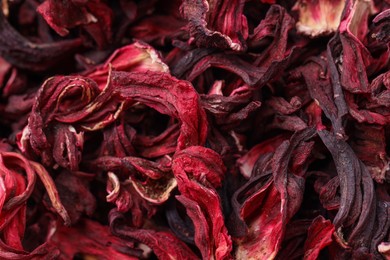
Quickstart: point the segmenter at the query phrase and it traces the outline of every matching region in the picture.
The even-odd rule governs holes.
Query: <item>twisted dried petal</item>
[[[188,248],[186,244],[181,241],[169,232],[163,231],[157,231],[145,229],[136,229],[120,224],[119,222],[123,217],[120,213],[115,211],[111,211],[109,216],[111,232],[116,236],[120,237],[120,238],[132,241],[139,241],[145,244],[152,249],[155,254],[158,258],[163,260],[180,259],[186,260],[189,259],[198,259],[198,257]]]
[[[248,36],[248,27],[246,18],[243,14],[244,1],[240,0],[236,0],[232,2],[222,1],[211,1],[203,0],[189,1],[185,0],[182,4],[180,8],[181,13],[184,18],[189,21],[189,28],[191,36],[194,37],[195,44],[198,46],[207,47],[214,47],[224,49],[230,49],[238,51],[245,50],[246,46],[244,41]]]
[[[90,71],[86,71],[83,75],[94,80],[98,85],[101,90],[105,87],[109,74],[110,66],[115,70],[119,71],[134,72],[141,72],[150,70],[153,71],[165,72],[169,72],[169,69],[165,63],[163,63],[158,52],[153,48],[149,45],[139,41],[136,41],[135,43],[116,49],[114,53],[105,61],[105,63],[97,67]]]
[[[40,177],[45,186],[54,206],[58,213],[64,220],[66,224],[69,224],[69,216],[59,200],[57,192],[53,182],[50,176],[40,164],[28,160],[21,155],[13,152],[0,152],[0,231],[1,235],[0,248],[0,257],[6,259],[28,259],[42,255],[42,257],[53,257],[59,253],[52,248],[48,248],[45,244],[40,246],[30,253],[26,252],[23,247],[22,242],[25,233],[27,201],[32,193],[35,184],[36,174]],[[26,181],[21,173],[28,175]]]
[[[59,35],[64,36],[69,35],[69,29],[79,26],[83,26],[91,35],[100,47],[105,47],[111,40],[111,27],[113,15],[112,10],[104,3],[99,0],[90,0],[83,3],[79,1],[78,2],[69,0],[61,1],[47,0],[38,6],[37,10],[43,17],[50,27],[56,31]]]
[[[142,73],[130,73],[113,71],[111,76],[112,80],[110,83],[115,93],[122,99],[141,102],[163,114],[165,114],[178,119],[180,123],[180,134],[177,141],[177,151],[193,145],[199,145],[204,144],[207,131],[207,123],[205,113],[201,107],[199,101],[199,96],[189,82],[179,80],[165,73],[149,71]]]
[[[108,172],[107,190],[108,194],[106,198],[108,202],[111,202],[116,204],[118,212],[126,212],[130,211],[132,220],[132,226],[137,227],[142,227],[145,221],[145,217],[149,219],[155,214],[157,209],[155,205],[144,199],[136,190],[133,183],[129,182],[120,182],[117,176],[112,172]]]
[[[35,162],[30,161],[31,164],[34,168],[37,174],[40,178],[46,189],[49,198],[51,202],[51,205],[62,218],[64,220],[64,224],[68,227],[71,223],[71,221],[68,213],[65,208],[62,204],[58,191],[54,182],[50,175],[42,165]]]
[[[238,190],[234,195],[235,207],[241,207],[235,210],[239,215],[239,219],[247,221],[247,236],[236,240],[238,245],[235,254],[236,259],[261,258],[274,258],[281,246],[285,231],[286,225],[299,208],[303,198],[304,184],[304,178],[289,173],[288,166],[293,156],[293,151],[304,141],[313,137],[315,133],[314,129],[309,128],[301,131],[292,136],[290,141],[284,141],[276,150],[273,156],[271,163],[273,178],[265,172],[258,176],[253,176],[248,183]],[[243,201],[241,206],[239,201]],[[260,207],[260,212],[257,207]]]
[[[20,260],[41,259],[54,259],[58,257],[60,253],[58,249],[51,247],[47,244],[44,244],[38,247],[31,252],[27,252],[23,250],[17,250],[8,246],[1,241],[0,242],[0,258],[4,259],[15,260]]]
[[[343,95],[339,96],[335,93],[331,83],[331,77],[327,73],[327,65],[326,60],[318,58],[313,58],[304,66],[299,67],[298,71],[301,73],[307,85],[310,95],[317,103],[321,108],[325,115],[331,120],[333,127],[338,134],[338,135],[342,136],[345,134],[342,122],[343,117],[346,112],[341,108],[346,106],[345,101]]]
[[[243,124],[251,119],[250,115],[251,115],[257,111],[261,105],[261,102],[257,101],[251,101],[251,93],[248,87],[246,86],[240,88],[233,94],[228,97],[219,94],[215,94],[201,95],[201,103],[205,110],[215,118],[216,125],[222,126],[224,130],[230,130],[234,129]]]
[[[46,165],[52,165],[55,160],[61,166],[76,170],[81,159],[81,153],[83,145],[83,134],[78,132],[71,126],[57,123],[62,122],[66,123],[75,122],[80,119],[74,116],[76,111],[81,111],[85,117],[87,112],[82,110],[91,102],[96,94],[97,88],[96,83],[89,79],[83,77],[61,76],[57,76],[49,79],[43,84],[39,91],[30,115],[28,125],[24,130],[19,142],[20,149],[31,157],[36,155],[41,156],[42,162]],[[57,144],[60,139],[61,143]]]
[[[142,253],[142,250],[136,248],[134,244],[119,239],[110,233],[109,228],[91,220],[83,219],[80,223],[71,227],[60,226],[55,228],[49,236],[47,240],[48,245],[55,248],[60,251],[59,256],[60,259],[72,259],[77,255],[82,255],[86,256],[91,255],[98,258],[107,260],[112,259],[127,259],[132,260],[139,259]]]
[[[340,23],[339,31],[328,44],[332,48],[330,52],[334,59],[334,61],[330,59],[330,62],[335,62],[337,67],[337,72],[340,76],[340,82],[343,88],[353,93],[368,93],[368,88],[369,86],[367,72],[367,68],[372,61],[371,55],[362,42],[367,33],[367,24],[368,16],[373,13],[373,5],[372,1],[358,0],[353,1],[348,1]]]
[[[33,169],[30,164],[28,160],[21,155],[11,152],[1,152],[0,154],[1,174],[4,181],[5,187],[7,190],[12,189],[7,192],[8,194],[8,200],[4,203],[3,210],[9,210],[13,208],[18,207],[25,203],[32,192],[35,184],[36,176]],[[22,169],[25,171],[27,178],[27,186],[22,182],[18,181],[15,176],[18,176],[18,169]],[[15,186],[13,187],[6,187],[12,183],[15,185],[19,184],[26,187],[24,188]],[[10,194],[15,193],[15,191],[19,191],[19,193],[14,194],[9,198]],[[10,191],[14,190],[14,192]]]
[[[331,153],[336,166],[340,182],[340,207],[333,221],[333,223],[338,232],[339,236],[343,236],[342,227],[347,227],[352,225],[352,230],[347,240],[356,250],[361,250],[365,251],[370,248],[369,244],[372,236],[373,227],[375,219],[375,197],[373,181],[365,165],[358,159],[353,151],[348,144],[343,141],[338,139],[331,133],[325,130],[317,132]]]
[[[12,152],[0,152],[0,168],[1,190],[4,190],[0,195],[0,230],[2,237],[2,239],[6,245],[17,250],[23,250],[22,240],[25,230],[26,218],[25,220],[26,208],[26,202],[33,190],[36,179],[35,173],[27,159],[20,155]],[[26,180],[21,173],[26,174]]]
[[[71,173],[67,171],[62,171],[55,179],[55,186],[57,190],[58,198],[62,199],[61,200],[62,208],[66,210],[72,225],[78,222],[85,213],[87,216],[91,216],[95,212],[96,206],[96,199],[89,190],[89,184],[85,181]],[[75,201],[77,203],[75,206]]]
[[[118,197],[118,201],[115,202],[121,205],[121,211],[126,211],[133,206],[132,205],[131,198],[127,199],[126,198],[136,191],[145,201],[133,199],[138,203],[144,203],[149,202],[153,204],[162,204],[168,199],[171,192],[177,185],[176,181],[173,177],[169,167],[164,164],[165,163],[148,161],[148,160],[135,157],[127,157],[121,158],[105,156],[91,162],[91,165],[100,170],[125,173],[126,175],[130,175],[125,185],[131,185],[133,188],[126,188],[122,190],[123,192],[121,195],[126,197]],[[123,202],[122,199],[126,199]]]
[[[219,155],[213,151],[203,147],[193,146],[176,153],[172,163],[173,170],[181,195],[175,197],[185,206],[187,213],[193,222],[195,231],[194,238],[195,243],[200,250],[204,259],[229,259],[232,248],[232,243],[225,226],[222,212],[220,199],[214,188],[220,186],[221,180],[224,174],[225,168]]]
[[[325,220],[322,216],[317,216],[313,221],[308,230],[308,236],[305,243],[305,251],[304,260],[313,260],[317,259],[321,250],[327,246],[333,241],[332,236],[335,229],[333,225],[329,220]]]
[[[33,71],[43,71],[49,69],[55,65],[57,65],[79,49],[82,43],[82,39],[66,40],[52,43],[36,44],[29,41],[21,35],[10,25],[2,12],[0,12],[0,55],[9,62],[16,67]]]

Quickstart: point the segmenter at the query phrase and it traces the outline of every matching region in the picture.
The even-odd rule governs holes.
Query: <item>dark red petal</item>
[[[333,225],[330,220],[325,220],[322,216],[318,216],[318,217],[314,219],[311,225],[308,230],[308,236],[305,243],[305,255],[303,259],[312,260],[318,259],[319,254],[321,250],[327,246],[333,241],[332,236],[335,229]]]

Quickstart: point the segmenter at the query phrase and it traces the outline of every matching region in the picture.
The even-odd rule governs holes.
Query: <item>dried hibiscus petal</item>
[[[325,220],[322,216],[318,216],[318,217],[314,219],[311,225],[308,230],[308,236],[305,245],[305,254],[304,259],[310,260],[313,259],[317,259],[321,250],[332,242],[332,236],[335,229],[333,225],[329,220]]]
[[[351,145],[359,159],[363,161],[369,170],[373,179],[378,182],[383,182],[387,178],[386,173],[389,166],[389,160],[385,150],[386,143],[385,138],[385,132],[383,126],[376,125],[356,124],[354,129],[353,140],[350,141]]]
[[[244,123],[246,119],[247,120],[251,118],[250,114],[251,115],[257,111],[261,104],[259,101],[250,101],[251,96],[252,96],[251,92],[247,86],[244,86],[239,88],[233,93],[228,97],[221,95],[223,93],[218,93],[205,95],[201,95],[201,103],[206,111],[210,113],[215,119],[215,124],[221,126],[225,130],[233,129]]]
[[[135,229],[124,225],[120,223],[123,218],[121,214],[115,211],[110,211],[110,227],[113,234],[121,238],[132,241],[139,241],[145,244],[152,249],[156,256],[160,259],[198,259],[198,257],[182,242],[169,232],[161,231],[157,231],[142,229]]]
[[[366,68],[371,64],[371,58],[368,51],[364,46],[361,41],[364,41],[364,38],[367,33],[367,24],[368,16],[373,13],[373,9],[371,1],[355,1],[354,3],[350,2],[347,4],[346,12],[342,18],[339,29],[340,33],[339,40],[342,46],[342,54],[339,56],[340,62],[337,58],[336,62],[340,63],[340,80],[343,87],[349,91],[355,93],[365,93],[368,88],[368,82]],[[347,5],[352,5],[351,8]]]
[[[340,204],[339,209],[333,221],[338,236],[343,240],[347,241],[348,245],[351,245],[357,252],[362,251],[365,255],[370,249],[369,242],[372,236],[372,229],[375,219],[375,197],[373,181],[366,167],[356,156],[351,148],[343,141],[338,139],[332,134],[323,129],[319,135],[331,153],[337,169],[340,185]],[[350,228],[349,237],[344,234],[346,228]]]
[[[347,113],[347,106],[341,89],[336,89],[335,83],[332,87],[331,76],[326,73],[330,73],[327,67],[327,63],[325,57],[321,56],[320,57],[312,58],[306,65],[299,67],[296,72],[301,74],[303,76],[311,97],[313,98],[324,113],[331,121],[334,131],[340,136],[344,136],[343,118]],[[322,123],[317,123],[318,127],[323,129]]]
[[[116,204],[118,212],[126,212],[130,211],[132,220],[132,226],[136,227],[140,227],[144,224],[145,216],[149,219],[155,214],[157,209],[155,205],[144,199],[145,197],[138,193],[134,186],[134,182],[128,181],[120,182],[119,178],[112,172],[108,172],[107,191],[109,193],[106,197],[108,202],[113,202]],[[168,188],[167,195],[169,195],[171,190],[176,186],[174,184]],[[162,201],[167,200],[163,197],[158,199]]]
[[[84,8],[80,8],[71,1],[64,1],[60,2],[52,1],[45,1],[38,7],[38,11],[55,31],[62,36],[66,36],[69,32],[66,28],[71,28],[79,25],[88,24],[92,22],[97,22],[97,18],[95,17]],[[58,15],[61,14],[61,16]]]
[[[247,234],[243,237],[237,239],[238,248],[236,250],[235,255],[237,259],[258,258],[274,258],[279,250],[285,232],[286,224],[298,210],[303,198],[304,180],[302,177],[289,173],[288,166],[294,149],[303,141],[310,138],[314,135],[313,129],[306,129],[297,133],[291,137],[290,141],[284,141],[277,149],[274,153],[271,164],[258,176],[254,176],[241,188],[234,194],[234,199],[237,200],[236,207],[240,207],[237,211],[240,219],[247,222]],[[261,208],[260,212],[255,211],[257,207]],[[272,169],[273,175],[269,173]]]
[[[144,43],[140,42],[136,42],[118,49],[106,60],[104,64],[98,66],[85,72],[84,75],[94,80],[98,85],[101,90],[104,88],[107,82],[107,78],[109,74],[110,66],[115,70],[131,72],[153,70],[151,71],[169,72],[168,68],[162,61],[159,56],[158,52],[150,46]]]
[[[34,71],[41,71],[49,69],[54,65],[58,65],[60,61],[64,60],[71,54],[75,53],[82,43],[82,39],[66,40],[54,43],[40,44],[36,44],[29,41],[21,35],[11,26],[2,12],[0,12],[0,55],[10,63],[17,67]]]
[[[66,117],[88,105],[96,95],[97,89],[96,83],[89,79],[81,77],[57,77],[47,80],[40,90],[33,107],[33,111],[30,116],[28,125],[24,130],[20,140],[20,149],[25,152],[31,157],[40,156],[42,161],[46,165],[53,165],[54,161],[63,167],[76,170],[81,159],[81,153],[83,145],[83,132],[77,133],[76,129],[71,125],[63,124],[59,122],[75,122],[78,118],[72,118],[67,119]],[[78,101],[73,100],[77,97]]]
[[[176,186],[176,181],[173,177],[169,166],[166,162],[162,161],[155,162],[135,157],[126,157],[120,158],[105,156],[91,162],[91,169],[100,169],[106,171],[119,172],[126,176],[125,182],[122,185],[127,184],[131,185],[139,195],[146,200],[154,204],[160,204],[166,201],[169,197],[170,193]]]
[[[60,251],[59,256],[60,259],[71,259],[77,256],[86,257],[97,256],[101,259],[110,259],[114,258],[119,259],[127,259],[132,260],[138,259],[142,254],[142,250],[138,248],[133,244],[117,238],[109,232],[109,228],[91,220],[82,219],[80,223],[71,227],[67,227],[61,226],[57,228],[55,226],[50,232],[47,244],[55,248]],[[77,245],[76,247],[72,241],[77,241]]]
[[[35,249],[32,253],[25,252],[22,244],[25,231],[26,221],[26,213],[27,207],[26,202],[32,194],[36,180],[36,175],[38,175],[46,188],[53,206],[55,209],[64,220],[65,224],[69,224],[69,217],[60,200],[55,186],[47,172],[37,163],[28,161],[25,157],[13,152],[1,152],[0,155],[0,246],[2,248],[0,256],[6,258],[12,258],[21,259],[31,257],[35,255],[49,255],[51,254],[44,245]],[[21,173],[26,173],[27,179],[25,179]]]
[[[225,226],[220,204],[220,199],[214,188],[220,186],[225,169],[222,161],[216,153],[211,150],[201,147],[193,146],[175,154],[172,164],[173,171],[178,184],[178,188],[181,194],[175,197],[185,206],[188,216],[192,219],[194,226],[194,240],[204,259],[229,259],[232,248],[232,242]]]
[[[25,217],[26,207],[25,203],[31,194],[36,180],[35,172],[27,160],[22,156],[18,154],[4,152],[0,154],[1,166],[1,172],[0,185],[1,189],[0,202],[1,218],[0,225],[0,229],[2,236],[2,240],[7,245],[18,250],[23,250],[22,239],[24,234],[26,218]],[[20,169],[24,170],[27,177],[26,181],[23,176],[17,171]]]
[[[112,12],[106,4],[99,0],[83,1],[71,1],[73,0],[59,1],[47,0],[38,6],[37,10],[43,17],[50,26],[52,28],[61,36],[66,36],[71,28],[81,25],[94,39],[100,47],[105,47],[111,40],[111,36]]]
[[[113,91],[122,99],[128,99],[140,102],[154,109],[163,114],[178,118],[180,125],[180,134],[177,141],[177,149],[179,150],[193,145],[204,144],[207,131],[207,124],[204,111],[199,104],[199,98],[193,87],[188,82],[178,80],[168,74],[164,73],[148,71],[144,73],[129,73],[112,71],[112,80],[110,83],[115,90]]]
[[[72,175],[72,173],[64,171],[57,176],[55,180],[55,185],[57,188],[59,196],[64,207],[68,213],[72,224],[77,223],[84,214],[90,216],[94,213],[96,206],[96,201],[94,196],[90,193],[89,188],[88,182],[78,177]],[[74,205],[74,201],[80,202]]]
[[[234,0],[233,2],[229,2],[217,0],[217,1],[198,0],[196,1],[183,1],[182,5],[180,8],[182,14],[185,19],[189,21],[189,28],[191,36],[193,37],[196,45],[204,47],[215,47],[225,49],[230,49],[238,51],[243,50],[246,48],[244,40],[247,38],[248,34],[247,22],[246,18],[243,14],[244,1],[240,0]]]

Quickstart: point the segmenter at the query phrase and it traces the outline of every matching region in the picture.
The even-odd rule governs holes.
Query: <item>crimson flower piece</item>
[[[233,197],[236,214],[241,221],[245,221],[247,226],[245,236],[236,239],[238,246],[235,252],[236,259],[259,258],[274,258],[281,246],[287,223],[298,210],[303,198],[304,186],[305,179],[295,174],[289,173],[289,163],[292,157],[293,152],[300,143],[312,137],[315,133],[313,129],[306,129],[296,133],[291,137],[290,141],[284,141],[279,147],[275,147],[270,151],[274,152],[271,162],[257,176],[253,175],[249,181],[237,191]],[[261,205],[262,210],[260,212],[256,211],[256,205]]]
[[[109,193],[107,200],[116,203],[119,210],[125,212],[130,209],[134,209],[134,219],[142,220],[141,216],[144,214],[144,210],[140,211],[143,207],[150,217],[155,212],[153,204],[158,205],[163,203],[168,199],[171,192],[177,184],[170,171],[170,167],[163,161],[155,162],[144,159],[133,157],[115,158],[117,157],[102,157],[90,163],[94,165],[91,169],[100,169],[105,171],[109,171],[107,189]],[[123,182],[122,182],[114,172],[118,172],[127,177]]]
[[[141,242],[146,245],[153,250],[154,254],[160,259],[166,260],[171,259],[198,259],[198,257],[182,242],[169,232],[163,231],[157,231],[145,229],[137,229],[126,226],[120,223],[123,217],[119,212],[115,211],[110,211],[110,228],[113,234],[123,239],[133,241],[137,241]]]
[[[169,68],[164,64],[159,56],[158,52],[150,46],[144,43],[140,42],[136,42],[134,43],[123,47],[118,49],[106,60],[104,64],[98,66],[84,73],[84,76],[88,77],[94,80],[98,85],[101,90],[103,90],[107,82],[107,78],[109,74],[110,67],[115,70],[122,71],[132,72],[141,71],[139,72],[151,70],[152,71],[169,72]]]
[[[142,254],[142,249],[136,247],[135,243],[124,241],[111,234],[109,228],[91,220],[82,219],[78,224],[71,227],[60,226],[58,227],[53,227],[52,233],[48,235],[47,244],[58,251],[59,251],[58,258],[61,259],[71,259],[77,256],[81,256],[85,257],[92,256],[107,260],[112,258],[133,260],[138,259]],[[76,245],[72,242],[77,241]]]
[[[304,259],[311,260],[317,259],[321,250],[328,245],[333,241],[332,236],[335,229],[331,222],[329,220],[325,220],[322,216],[318,216],[318,217],[314,219],[311,225],[308,230],[308,235],[307,239],[305,243],[305,252]]]
[[[76,52],[80,47],[82,43],[82,39],[65,40],[53,43],[41,44],[36,44],[29,41],[20,34],[11,26],[2,12],[0,12],[0,55],[13,65],[19,68],[35,71],[41,71],[46,70],[55,65],[58,65],[60,61],[65,60],[70,55]]]
[[[373,181],[366,167],[356,156],[351,148],[343,141],[338,139],[332,134],[325,130],[317,132],[331,153],[336,165],[339,180],[340,190],[340,204],[339,209],[333,221],[340,244],[344,246],[351,246],[356,254],[363,254],[368,255],[370,248],[370,240],[372,236],[372,230],[375,219],[375,197]],[[344,229],[349,229],[348,236],[344,235]]]
[[[24,250],[23,242],[23,238],[25,234],[26,224],[26,215],[27,207],[26,202],[31,197],[36,181],[38,175],[46,189],[53,207],[64,220],[66,225],[70,225],[70,220],[67,212],[61,203],[59,196],[53,181],[50,176],[41,165],[29,161],[21,155],[13,152],[0,152],[0,245],[1,250],[0,257],[7,259],[27,259],[33,257],[52,257],[58,254],[54,250],[49,248],[44,244],[34,250],[30,253]]]
[[[220,204],[220,199],[214,188],[221,186],[221,179],[223,176],[225,168],[221,160],[217,154],[211,150],[201,147],[194,146],[181,151],[175,155],[172,165],[173,171],[178,183],[178,187],[181,194],[176,197],[185,207],[188,215],[193,221],[195,233],[194,238],[195,243],[200,250],[203,258],[212,259],[229,259],[232,248],[232,243],[225,226]]]
[[[197,1],[183,1],[183,2],[180,8],[183,18],[189,21],[189,28],[191,36],[194,37],[195,45],[203,47],[211,47],[225,49],[231,49],[237,51],[243,51],[246,47],[244,42],[248,35],[248,27],[246,18],[243,14],[244,1],[240,0],[234,0],[233,2],[219,1],[195,0]]]
[[[113,16],[112,12],[106,4],[99,0],[83,1],[59,1],[47,0],[38,6],[37,10],[43,17],[50,26],[52,28],[61,36],[65,36],[69,34],[69,29],[73,28],[77,26],[82,26],[94,39],[97,43],[99,47],[104,47],[110,43],[112,35],[111,34],[111,27]]]
[[[28,125],[24,130],[20,140],[20,149],[32,157],[40,155],[42,162],[46,165],[53,165],[56,161],[61,167],[77,170],[81,158],[81,154],[83,146],[83,133],[78,131],[71,125],[61,123],[76,122],[78,119],[71,116],[74,112],[85,108],[93,99],[96,95],[98,90],[96,83],[89,79],[81,77],[56,77],[47,80],[40,90],[33,107],[33,111],[30,116]],[[78,101],[73,100],[78,97]]]
[[[200,104],[198,95],[189,82],[178,80],[166,73],[148,71],[144,73],[129,73],[113,71],[111,75],[112,79],[111,84],[115,94],[121,99],[140,102],[156,110],[161,113],[177,118],[180,124],[180,134],[177,141],[177,151],[193,145],[204,144],[207,132],[207,123],[205,113]]]

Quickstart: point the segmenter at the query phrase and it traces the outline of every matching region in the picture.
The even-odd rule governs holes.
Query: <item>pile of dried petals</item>
[[[390,0],[384,0],[138,0],[1,0],[0,8],[0,259],[318,259],[390,259],[390,130]]]

